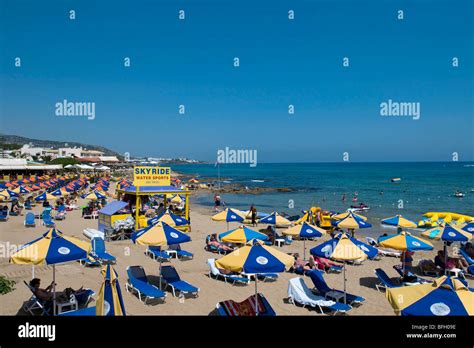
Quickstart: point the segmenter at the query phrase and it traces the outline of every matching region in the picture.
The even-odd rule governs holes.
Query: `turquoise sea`
[[[225,181],[242,184],[249,187],[290,187],[294,192],[284,193],[267,193],[256,195],[232,194],[223,194],[222,198],[228,206],[244,209],[253,203],[257,205],[258,210],[268,212],[275,210],[292,215],[300,215],[302,210],[314,205],[320,206],[324,209],[341,212],[350,207],[355,191],[359,202],[363,202],[372,209],[364,213],[372,223],[376,223],[379,219],[401,214],[417,222],[421,219],[423,213],[430,211],[448,211],[470,215],[474,215],[474,170],[474,162],[427,162],[422,163],[284,163],[258,164],[255,168],[242,164],[220,164],[221,185],[226,185]],[[173,170],[203,178],[218,178],[218,168],[212,164],[200,164],[198,165],[174,165]],[[213,206],[213,195],[201,195],[195,198],[200,205]],[[457,189],[466,195],[462,198],[453,197]],[[400,177],[402,181],[392,184],[391,178]],[[347,201],[342,202],[342,196],[345,192]],[[295,206],[290,207],[291,200]]]

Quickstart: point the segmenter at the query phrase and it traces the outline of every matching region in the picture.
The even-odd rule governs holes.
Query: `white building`
[[[30,144],[24,144],[19,150],[21,156],[32,157],[41,157],[48,156],[53,159],[57,158],[72,157],[76,158],[93,157],[99,157],[104,155],[104,152],[95,150],[88,150],[84,148],[80,147],[64,147],[57,149],[37,147],[33,146],[30,142]]]

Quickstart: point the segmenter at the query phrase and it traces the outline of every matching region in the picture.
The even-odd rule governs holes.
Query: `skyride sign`
[[[138,186],[171,186],[171,167],[146,166],[135,166],[133,171],[134,175],[133,185],[137,187]]]

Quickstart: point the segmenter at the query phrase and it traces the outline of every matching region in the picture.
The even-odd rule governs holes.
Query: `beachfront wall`
[[[169,186],[131,186],[121,189],[117,189],[119,199],[124,194],[135,196],[136,200],[135,225],[136,230],[147,226],[141,226],[140,223],[139,208],[141,204],[141,197],[143,196],[164,195],[164,200],[165,210],[167,207],[167,198],[171,196],[179,195],[185,197],[185,219],[189,221],[189,196],[191,192],[187,190],[182,190],[171,185]],[[184,229],[189,232],[189,226]]]
[[[116,214],[128,206],[128,202],[118,201],[113,201],[102,208],[99,212],[98,226],[98,230],[105,233],[107,231],[112,231],[115,221],[125,219],[132,214]]]

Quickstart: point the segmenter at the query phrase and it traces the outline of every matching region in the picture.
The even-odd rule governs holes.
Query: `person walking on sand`
[[[257,215],[257,211],[256,207],[252,204],[249,210],[250,210],[251,216],[252,225],[253,227],[257,226],[257,220],[256,222]]]
[[[214,204],[215,202],[214,209],[215,211],[219,211],[218,210],[221,204],[221,199],[220,195],[216,193],[214,197]]]

